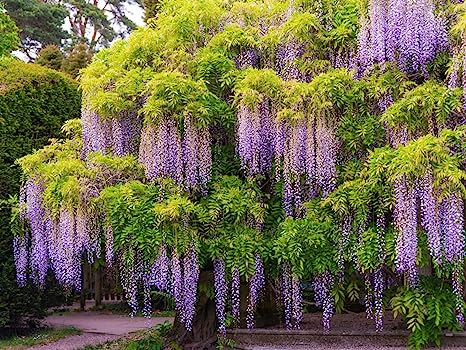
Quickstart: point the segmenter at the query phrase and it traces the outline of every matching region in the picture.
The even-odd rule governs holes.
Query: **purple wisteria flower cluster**
[[[336,136],[336,128],[323,119],[315,120],[300,120],[294,123],[289,123],[282,121],[277,121],[273,106],[264,100],[254,113],[247,106],[240,106],[238,113],[237,144],[237,150],[244,170],[249,176],[266,175],[272,167],[273,160],[282,165],[282,170],[277,169],[276,173],[277,181],[282,179],[284,184],[283,205],[287,216],[299,215],[302,203],[316,196],[319,192],[325,197],[336,188],[336,169],[338,153],[340,146]]]
[[[281,280],[280,287],[281,299],[284,311],[285,327],[288,329],[300,329],[300,324],[302,320],[303,311],[301,286],[300,283],[299,278],[296,274],[292,273],[290,266],[286,263],[282,268]]]
[[[66,287],[81,290],[81,262],[83,255],[87,255],[88,259],[91,263],[99,252],[100,242],[98,238],[98,229],[89,213],[81,208],[77,210],[62,207],[58,216],[54,217],[44,208],[42,197],[44,189],[39,180],[29,179],[22,190],[24,194],[25,212],[21,215],[28,225],[28,229],[23,236],[15,238],[14,249],[19,285],[25,285],[27,277],[25,265],[29,265],[31,278],[36,285],[43,286],[49,269],[53,272],[59,283]]]
[[[313,287],[315,294],[315,302],[317,306],[323,309],[323,315],[322,322],[325,333],[330,330],[330,322],[333,315],[335,311],[334,301],[332,295],[331,295],[334,284],[333,276],[328,272],[324,272],[316,275],[313,281]]]
[[[112,153],[118,156],[133,154],[137,154],[139,146],[139,142],[142,126],[142,119],[136,113],[130,112],[123,112],[117,117],[109,119],[99,116],[98,113],[83,109],[81,118],[82,124],[83,148],[82,153],[85,158],[89,153],[98,151],[104,153]]]
[[[446,21],[435,13],[435,2],[431,0],[370,0],[367,15],[362,19],[361,28],[358,39],[359,43],[358,63],[362,74],[370,70],[374,64],[383,64],[389,62],[395,62],[401,70],[409,74],[420,74],[424,77],[428,77],[427,65],[435,58],[438,53],[447,49],[447,32]]]
[[[247,310],[246,325],[248,329],[254,328],[255,320],[255,313],[261,294],[265,287],[265,283],[264,266],[261,257],[257,254],[255,257],[255,272],[249,282],[249,289],[250,287]]]
[[[159,246],[158,255],[152,265],[144,260],[142,254],[137,252],[131,252],[130,264],[126,264],[120,261],[120,274],[124,291],[133,315],[136,313],[139,307],[137,297],[139,286],[142,286],[144,299],[143,312],[146,317],[150,317],[151,311],[151,302],[150,293],[153,287],[162,292],[170,294],[175,301],[175,307],[182,323],[188,331],[192,331],[192,325],[195,314],[195,309],[197,301],[197,291],[200,271],[197,254],[195,247],[190,247],[182,257],[174,250],[172,251],[171,258],[168,254],[166,245]]]
[[[395,195],[396,203],[394,212],[396,227],[398,231],[397,248],[397,267],[399,272],[408,273],[408,279],[411,285],[418,285],[418,280],[416,264],[417,246],[418,200],[420,204],[420,222],[427,235],[427,241],[429,250],[434,262],[440,264],[444,261],[448,263],[455,263],[464,259],[465,253],[465,248],[463,202],[456,193],[442,199],[433,186],[433,176],[430,171],[415,180],[409,182],[404,176],[395,181]]]
[[[153,180],[159,178],[171,178],[177,183],[181,185],[187,190],[192,190],[196,188],[204,191],[211,176],[212,157],[210,148],[211,138],[209,130],[198,128],[195,124],[191,116],[186,116],[184,120],[184,134],[181,134],[172,118],[165,117],[157,124],[153,124],[147,125],[143,128],[139,152],[139,162],[144,165],[146,171],[146,175],[149,180]]]
[[[226,326],[225,322],[226,314],[226,304],[228,291],[228,287],[226,279],[225,264],[223,260],[217,259],[213,261],[214,267],[214,282],[215,296],[216,314],[218,325],[218,331],[220,335],[224,337],[226,334]]]

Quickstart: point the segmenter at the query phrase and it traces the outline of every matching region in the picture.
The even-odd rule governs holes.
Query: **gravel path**
[[[148,319],[141,317],[136,317],[132,318],[127,316],[96,312],[72,312],[61,315],[54,315],[47,317],[44,321],[45,324],[53,328],[68,327],[72,326],[82,331],[81,335],[70,336],[53,343],[32,347],[28,350],[78,350],[83,348],[88,345],[97,345],[124,337],[131,333],[161,324],[167,321],[173,321],[173,318],[165,317],[159,317]]]

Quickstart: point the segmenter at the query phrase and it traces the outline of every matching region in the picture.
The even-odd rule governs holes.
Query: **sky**
[[[143,17],[144,19],[144,14],[143,10],[140,6],[135,4],[136,5],[131,5],[127,6],[127,16],[134,22],[139,26],[144,26],[144,22]]]

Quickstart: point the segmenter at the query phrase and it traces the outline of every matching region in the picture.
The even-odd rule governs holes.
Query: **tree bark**
[[[94,289],[95,287],[95,306],[97,309],[102,307],[102,268],[103,267],[99,266],[95,269],[94,277],[95,281]]]
[[[195,317],[194,316],[192,331],[187,331],[182,323],[180,322],[179,315],[176,315],[173,329],[169,336],[173,340],[180,345],[186,350],[206,350],[215,349],[215,345],[217,340],[217,325],[215,311],[215,303],[212,295],[208,295],[204,292],[207,288],[199,288],[198,293],[198,304]],[[213,272],[201,272],[199,283],[199,285],[206,284],[213,286]]]
[[[89,288],[89,265],[86,261],[85,263],[84,261],[82,270],[83,272],[82,285],[80,297],[80,308],[83,312],[85,309],[87,295]]]

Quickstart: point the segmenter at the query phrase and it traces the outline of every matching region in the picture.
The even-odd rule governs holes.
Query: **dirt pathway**
[[[51,327],[56,328],[71,326],[81,330],[83,334],[68,337],[56,342],[49,344],[32,347],[29,350],[76,350],[81,349],[87,345],[97,345],[107,341],[119,339],[131,333],[161,324],[167,321],[174,321],[169,317],[158,317],[150,319],[146,319],[142,317],[136,317],[132,318],[127,316],[95,312],[72,312],[61,315],[53,315],[46,318],[44,323]]]

